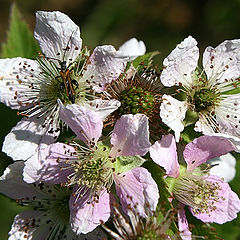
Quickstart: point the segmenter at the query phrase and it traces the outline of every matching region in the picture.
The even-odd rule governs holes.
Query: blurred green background
[[[162,61],[175,46],[190,34],[198,40],[201,53],[207,45],[215,46],[227,39],[231,39],[240,38],[239,32],[240,20],[240,0],[175,0],[120,0],[118,1],[110,0],[17,0],[15,1],[30,29],[33,31],[35,23],[35,12],[38,10],[59,10],[67,14],[74,22],[80,26],[83,43],[92,49],[97,45],[106,44],[112,44],[117,48],[125,41],[132,37],[135,37],[144,41],[147,47],[147,51],[153,51],[158,50],[161,54],[155,59],[160,68]],[[21,210],[14,202],[0,195],[0,240],[5,240],[15,214]],[[4,137],[11,129],[16,124],[19,119],[14,111],[0,104],[0,146],[2,144]],[[0,28],[0,43],[5,43],[9,21],[9,16],[12,0],[1,0],[0,17],[1,15]],[[220,236],[227,240],[233,240],[240,239],[239,217],[237,220],[217,228]],[[7,165],[11,163],[11,159],[7,158],[4,153],[0,153],[0,173],[1,175]],[[239,160],[238,162],[238,173],[235,179],[231,184],[235,191],[239,194],[240,190],[238,180],[240,176]]]

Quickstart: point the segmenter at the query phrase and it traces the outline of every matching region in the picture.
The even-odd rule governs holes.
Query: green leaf
[[[115,163],[114,162],[114,167],[116,171],[116,172],[121,173],[128,171],[137,167],[141,166],[145,160],[145,159],[141,158],[143,157],[137,156],[119,156],[118,158],[117,156]]]
[[[37,56],[37,52],[41,50],[37,42],[34,38],[32,33],[29,29],[25,21],[22,20],[22,17],[20,12],[15,4],[13,4],[11,9],[10,20],[10,24],[9,29],[7,33],[7,42],[3,44],[2,45],[1,53],[3,59],[4,58],[23,57],[31,59],[36,56]]]

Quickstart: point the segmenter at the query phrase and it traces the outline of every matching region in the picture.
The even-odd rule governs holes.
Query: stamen
[[[216,205],[214,204],[220,200],[219,193],[222,189],[218,182],[211,182],[207,180],[207,175],[203,176],[198,176],[191,173],[186,173],[175,180],[176,182],[173,189],[173,193],[177,200],[182,203],[190,206],[195,214],[200,213],[205,213],[210,214],[211,212],[216,210]]]

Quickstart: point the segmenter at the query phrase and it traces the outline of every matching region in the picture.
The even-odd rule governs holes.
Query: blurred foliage
[[[18,57],[32,58],[35,56],[37,56],[37,52],[41,50],[37,42],[34,38],[32,33],[29,29],[27,25],[23,20],[22,22],[22,17],[20,13],[15,4],[13,4],[11,8],[10,20],[9,29],[7,33],[7,42],[2,44],[1,54],[3,58]]]
[[[163,0],[159,1],[155,0],[123,0],[119,1],[103,0],[43,0],[39,1],[35,0],[15,0],[26,22],[21,21],[22,17],[15,7],[11,10],[12,0],[1,0],[0,44],[6,43],[1,54],[2,57],[8,57],[21,56],[30,58],[35,55],[36,46],[30,33],[34,31],[35,17],[34,13],[38,10],[59,10],[65,13],[77,24],[81,27],[81,35],[83,39],[83,44],[93,48],[98,45],[105,44],[113,44],[116,48],[131,37],[136,37],[144,41],[147,47],[147,51],[158,51],[161,53],[153,60],[157,61],[160,67],[163,60],[175,46],[187,36],[191,35],[196,38],[202,52],[207,45],[215,46],[227,39],[239,38],[239,31],[240,17],[239,13],[240,5],[240,0],[213,0],[209,1],[205,0]],[[3,240],[7,239],[7,235],[14,217],[20,209],[15,202],[8,199],[0,195],[1,218],[0,231],[0,239]],[[0,146],[2,144],[4,137],[18,121],[20,119],[15,112],[0,103],[0,122],[1,126],[0,137]],[[214,225],[219,236],[227,240],[233,240],[240,239],[240,218],[223,225]],[[235,192],[240,193],[239,180],[240,176],[240,158],[237,154],[237,174],[234,180],[230,184]],[[0,174],[13,161],[4,154],[0,152]],[[27,48],[22,48],[22,43],[26,43]],[[10,54],[12,50],[16,51],[14,55]],[[16,30],[22,28],[18,35]],[[22,30],[25,34],[21,34]]]

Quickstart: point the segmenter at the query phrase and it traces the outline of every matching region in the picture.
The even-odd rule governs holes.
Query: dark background
[[[191,0],[129,0],[63,0],[17,0],[16,3],[29,26],[32,31],[34,30],[35,20],[35,12],[38,10],[58,10],[67,14],[74,22],[80,26],[83,43],[92,49],[97,45],[106,44],[112,44],[117,48],[124,42],[132,37],[135,37],[144,41],[147,47],[147,51],[159,51],[160,53],[155,62],[161,67],[162,61],[176,45],[190,34],[198,40],[201,53],[207,45],[216,46],[227,39],[233,39],[240,38],[240,0]],[[7,233],[10,229],[11,224],[16,213],[21,210],[14,202],[0,195],[0,240],[7,240]],[[17,122],[16,112],[0,104],[0,146],[5,136]],[[9,0],[1,0],[0,11],[1,20],[0,23],[0,43],[6,42],[6,33],[8,28],[10,7],[13,1]],[[231,231],[223,231],[229,226],[229,230],[233,229],[239,232],[236,221],[228,225],[220,232],[228,232],[226,240],[234,239],[238,239],[235,233],[231,235]],[[0,152],[0,175],[4,171],[5,167],[12,161]]]

